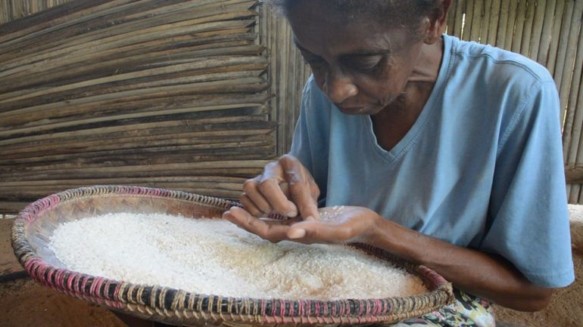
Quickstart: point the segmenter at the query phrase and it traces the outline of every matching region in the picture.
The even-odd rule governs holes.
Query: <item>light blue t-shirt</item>
[[[320,188],[326,206],[346,205],[368,207],[386,218],[425,234],[458,245],[500,255],[510,261],[533,283],[548,287],[563,287],[571,283],[574,279],[562,152],[559,99],[554,81],[544,67],[522,56],[490,46],[461,41],[455,37],[444,35],[444,56],[435,86],[420,116],[402,140],[388,152],[377,144],[370,117],[366,115],[344,115],[330,102],[311,77],[304,90],[301,111],[290,153],[298,157],[311,172]]]

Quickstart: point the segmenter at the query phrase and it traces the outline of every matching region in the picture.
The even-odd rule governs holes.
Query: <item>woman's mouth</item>
[[[363,106],[365,105],[359,106],[355,106],[337,105],[337,106],[342,113],[349,114],[369,114],[371,109],[369,106]]]

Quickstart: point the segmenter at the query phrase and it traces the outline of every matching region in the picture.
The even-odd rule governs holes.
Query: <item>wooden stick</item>
[[[517,21],[518,9],[518,4],[519,6],[518,0],[510,0],[509,15],[506,30],[505,43],[504,48],[508,50],[513,50],[516,46],[517,41],[515,38],[517,31],[515,30],[518,23]]]
[[[511,50],[516,53],[520,53],[522,44],[523,37],[523,33],[525,28],[527,5],[526,1],[519,1],[514,17],[515,20],[513,37]],[[511,18],[512,20],[512,15]]]
[[[534,60],[538,61],[543,24],[544,24],[545,12],[547,5],[547,0],[539,0],[532,3],[535,7],[532,25],[532,36],[528,46],[530,50],[530,57]]]
[[[467,7],[467,0],[459,0],[454,3],[456,3],[455,12],[455,24],[453,32],[453,36],[454,35],[461,37],[462,37],[463,33],[463,28],[464,26],[462,22],[464,17],[464,14],[467,12],[465,8]]]
[[[466,0],[465,21],[465,25],[463,31],[462,39],[465,40],[471,40],[471,33],[473,25],[474,15],[473,16],[474,10],[475,5],[476,7],[475,1],[469,0],[467,2]]]
[[[571,1],[566,1],[563,7],[557,7],[562,10],[560,16],[561,20],[559,22],[560,25],[557,28],[556,37],[557,41],[556,46],[556,53],[553,59],[553,64],[552,68],[554,73],[555,80],[559,89],[561,88],[562,77],[565,58],[570,29],[568,27],[572,20],[573,9],[573,5]]]
[[[539,49],[537,59],[538,62],[544,65],[548,68],[549,66],[549,57],[551,49],[551,42],[552,40],[554,15],[556,8],[556,0],[547,0],[546,3],[547,5],[544,11],[544,22],[542,28],[541,34],[540,43],[537,48]]]
[[[486,43],[493,45],[497,45],[498,29],[499,24],[500,26],[501,13],[502,11],[501,0],[494,0],[491,2],[491,6],[489,6],[490,13],[489,14],[490,19],[489,20],[489,25],[486,25],[486,28],[488,31],[487,39],[485,39]]]
[[[583,117],[581,110],[577,110],[578,97],[581,92],[581,82],[583,70],[583,32],[580,25],[571,26],[570,35],[566,53],[567,59],[565,66],[565,71],[562,82],[563,86],[560,93],[563,100],[563,104],[566,108],[566,116],[564,126],[563,141],[566,164],[583,161],[583,144],[581,144]],[[583,12],[583,3],[579,3],[575,8],[573,16],[574,23],[579,20]],[[570,86],[567,89],[566,85]]]
[[[551,45],[550,44],[551,49],[547,63],[547,67],[551,73],[551,74],[555,75],[556,70],[555,69],[558,52],[559,45],[561,41],[562,25],[563,18],[565,10],[566,1],[557,1],[555,12]]]

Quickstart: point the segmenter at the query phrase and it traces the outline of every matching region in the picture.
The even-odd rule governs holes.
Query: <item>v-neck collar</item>
[[[393,162],[405,153],[415,142],[423,131],[426,124],[434,113],[439,107],[434,105],[442,97],[446,79],[448,75],[452,44],[452,40],[444,34],[443,39],[443,55],[438,75],[435,84],[423,109],[411,128],[399,142],[390,150],[386,150],[380,146],[375,135],[371,116],[361,116],[362,123],[365,124],[365,128],[368,132],[369,143],[372,148],[371,152],[375,153],[382,159],[389,162]]]

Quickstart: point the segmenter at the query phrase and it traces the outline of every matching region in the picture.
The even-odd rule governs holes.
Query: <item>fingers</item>
[[[353,238],[354,234],[350,227],[346,226],[341,226],[322,223],[316,220],[307,220],[302,222],[297,223],[290,226],[286,233],[288,239],[303,243],[343,243],[348,242]]]
[[[264,239],[274,242],[278,242],[284,240],[292,240],[304,243],[312,243],[312,237],[316,236],[319,234],[313,231],[313,226],[300,226],[301,223],[297,223],[289,225],[269,223],[253,216],[244,209],[237,207],[233,207],[223,213],[223,218],[233,223],[239,227]],[[308,239],[308,230],[312,230],[309,233],[312,236]]]
[[[304,218],[309,216],[318,217],[317,206],[317,198],[319,194],[319,190],[306,168],[302,165],[300,161],[292,156],[283,156],[277,161],[272,162],[266,165],[262,174],[252,179],[247,180],[243,186],[244,193],[240,198],[240,202],[249,213],[257,217],[265,216],[271,213],[277,213],[287,217],[296,217],[299,213]]]
[[[253,216],[244,209],[237,207],[233,207],[223,213],[223,218],[235,224],[241,228],[246,230],[251,233],[255,234],[262,238],[273,242],[277,242],[288,239],[286,232],[289,230],[289,226],[277,224],[268,223]]]
[[[257,189],[258,182],[259,176],[248,180],[243,184],[243,188],[244,192],[241,196],[239,200],[245,209],[254,216],[257,217],[265,216],[272,211],[272,207]]]
[[[331,221],[323,221],[315,219],[309,219],[305,220],[297,219],[289,219],[284,222],[276,222],[259,219],[253,216],[244,209],[237,207],[233,207],[223,214],[223,218],[232,222],[241,228],[272,242],[278,242],[284,240],[292,240],[298,242],[309,244],[314,243],[346,243],[358,240],[369,231],[375,227],[374,222],[375,215],[367,215],[373,211],[360,209],[360,211],[348,212],[346,217]]]
[[[279,160],[288,184],[288,191],[292,200],[296,205],[300,215],[305,218],[311,217],[315,218],[319,218],[317,199],[319,195],[319,191],[312,177],[309,173],[298,160],[290,156],[284,156]]]
[[[283,168],[279,160],[266,165],[263,175],[259,178],[257,186],[259,191],[270,205],[272,210],[287,217],[296,217],[298,214],[298,210],[295,204],[288,199],[286,186],[287,187],[289,183],[288,178],[282,168]]]
[[[271,213],[277,213],[289,217],[296,217],[298,214],[298,210],[295,204],[288,199],[287,195],[286,184],[278,184],[272,179],[261,178],[259,177],[255,179],[246,181],[243,187],[244,192],[239,199],[241,203],[253,216],[258,217],[266,216]]]

